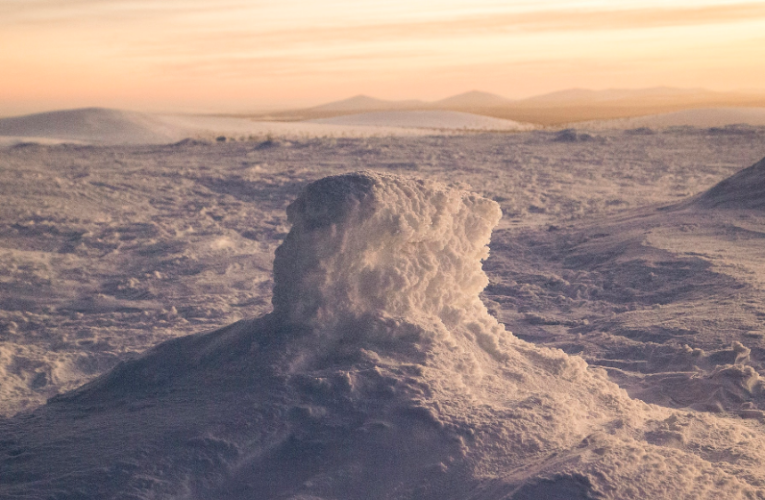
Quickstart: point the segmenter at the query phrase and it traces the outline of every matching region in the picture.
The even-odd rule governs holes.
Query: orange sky
[[[340,0],[251,0],[0,0],[0,116],[67,107],[103,106],[153,110],[250,111],[260,108],[296,107],[339,99],[362,93],[386,99],[418,98],[431,100],[478,88],[513,99],[567,88],[635,88],[655,86],[702,87],[714,90],[763,89],[765,78],[765,2],[697,0],[588,1],[394,0],[383,2]]]

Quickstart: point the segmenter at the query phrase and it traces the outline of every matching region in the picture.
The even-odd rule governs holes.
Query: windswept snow
[[[759,162],[739,172],[733,176],[724,180],[711,188],[700,196],[697,203],[702,206],[710,208],[716,208],[757,209],[762,210],[765,206],[765,158]]]
[[[723,130],[579,131],[349,138],[282,136],[225,142],[187,141],[169,145],[128,146],[20,145],[0,149],[0,270],[0,396],[7,419],[0,419],[0,497],[272,499],[503,499],[757,498],[764,495],[765,423],[765,268],[765,215],[756,207],[764,130],[752,127]],[[500,206],[504,215],[488,243]]]
[[[419,128],[443,130],[484,130],[509,131],[532,130],[534,126],[513,121],[454,111],[382,111],[378,112],[361,113],[321,119],[311,120],[312,123],[317,123],[350,126]]]
[[[184,137],[181,131],[150,115],[140,113],[100,108],[86,108],[80,109],[42,113],[18,117],[0,119],[0,136],[21,137],[32,139],[40,138],[113,144],[158,143],[172,142]]]
[[[758,423],[654,406],[632,399],[599,369],[590,368],[582,358],[520,340],[496,321],[477,294],[488,281],[479,264],[488,256],[489,235],[501,214],[496,203],[440,183],[364,171],[326,178],[307,186],[287,210],[293,227],[275,254],[274,312],[257,320],[239,322],[216,332],[171,340],[31,414],[0,423],[5,474],[0,494],[44,499],[55,493],[75,493],[82,498],[114,497],[236,499],[304,498],[321,499],[513,499],[546,498],[593,499],[756,498],[763,495],[765,437]]]
[[[306,323],[318,322],[328,328],[337,330],[339,322],[380,314],[423,322],[424,326],[432,326],[434,319],[452,327],[475,309],[485,310],[477,295],[489,283],[481,268],[481,260],[488,256],[488,244],[491,230],[502,216],[498,204],[482,198],[448,190],[443,186],[428,184],[398,177],[366,172],[358,174],[326,178],[309,185],[303,193],[286,211],[293,228],[277,251],[274,266],[274,313],[289,322]]]

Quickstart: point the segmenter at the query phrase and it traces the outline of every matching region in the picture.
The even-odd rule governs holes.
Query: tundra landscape
[[[765,85],[765,3],[751,0],[324,0],[67,0],[0,0],[0,500],[765,500]]]
[[[10,498],[649,498],[760,498],[763,490],[765,302],[762,237],[765,232],[765,127],[738,123],[737,109],[687,112],[685,121],[708,117],[704,127],[665,122],[683,119],[683,112],[555,128],[451,111],[371,111],[309,121],[267,122],[246,118],[162,116],[103,109],[86,109],[2,119],[2,273],[0,370],[3,496]]]

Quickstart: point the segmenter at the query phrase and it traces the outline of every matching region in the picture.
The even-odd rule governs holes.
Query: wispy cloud
[[[227,51],[241,51],[255,48],[268,52],[298,49],[315,50],[332,46],[350,47],[355,44],[378,43],[393,46],[401,43],[442,39],[451,40],[467,37],[482,37],[500,35],[581,32],[600,32],[717,25],[765,20],[765,2],[696,7],[646,8],[623,10],[599,9],[555,10],[518,13],[498,13],[413,22],[369,22],[353,25],[314,26],[304,25],[281,29],[273,29],[255,22],[245,27],[241,23],[222,25],[207,24],[192,32],[175,31],[171,36],[161,33],[150,34],[131,47],[132,52],[150,50],[168,54],[197,54],[210,48]]]
[[[477,16],[468,16],[445,20],[377,24],[373,23],[347,27],[338,26],[319,28],[304,27],[298,30],[288,30],[259,34],[275,42],[290,40],[324,40],[331,39],[342,41],[376,39],[392,39],[458,35],[470,33],[503,32],[513,31],[526,32],[615,30],[719,24],[765,19],[765,2],[698,7],[630,9],[626,10],[556,10],[519,13],[495,13]]]
[[[353,26],[343,26],[348,17],[338,14],[346,7],[343,2],[329,0],[318,6],[309,0],[291,0],[280,9],[269,2],[236,0],[1,0],[0,4],[0,23],[4,24],[36,21],[98,19],[104,17],[113,17],[117,20],[126,15],[137,19],[161,16],[192,16],[196,14],[212,16],[212,23],[198,17],[199,28],[210,29],[217,19],[225,18],[238,27],[248,23],[254,32],[267,31],[269,27],[260,22],[259,13],[283,10],[282,14],[293,19],[294,31],[309,33],[331,29],[339,37],[357,37],[364,32],[369,38],[404,33],[420,33],[424,36],[486,29],[499,30],[549,31],[554,30],[608,30],[726,23],[765,18],[765,2],[723,3],[697,6],[667,2],[665,6],[614,8],[571,7],[572,2],[543,7],[550,4],[542,1],[537,11],[519,11],[512,1],[505,6],[495,4],[491,7],[474,8],[455,9],[459,14],[446,18],[443,10],[433,8],[431,15],[423,14],[421,5],[416,18],[421,21],[409,22],[406,9],[399,7],[378,16],[378,9],[359,10]],[[322,24],[323,28],[312,30],[311,25]],[[283,30],[285,36],[293,31]],[[332,24],[332,17],[340,21]],[[413,11],[419,2],[414,1]],[[476,16],[470,12],[482,12]]]
[[[75,22],[85,24],[96,21],[111,21],[123,23],[129,21],[143,21],[152,19],[194,15],[215,14],[257,9],[262,2],[235,0],[220,0],[216,2],[208,0],[0,0],[0,25],[24,25],[47,24],[61,22]]]

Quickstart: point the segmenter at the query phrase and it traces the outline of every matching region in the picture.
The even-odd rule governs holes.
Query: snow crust
[[[309,185],[287,211],[293,228],[277,252],[274,267],[274,317],[279,321],[308,328],[310,341],[298,340],[288,364],[292,373],[308,374],[358,353],[385,373],[395,374],[401,363],[416,360],[418,384],[426,391],[398,395],[396,404],[421,410],[447,433],[465,444],[459,459],[450,454],[447,469],[469,471],[466,483],[481,478],[504,481],[513,498],[663,498],[704,497],[714,491],[724,491],[729,498],[744,498],[757,492],[758,478],[751,485],[734,477],[740,472],[760,478],[757,446],[765,440],[740,425],[719,422],[701,415],[681,414],[633,400],[598,369],[590,369],[581,358],[519,341],[490,315],[477,295],[488,283],[479,263],[488,256],[486,243],[501,214],[495,203],[439,184],[367,172],[325,178]],[[740,459],[733,468],[717,454],[735,439]],[[355,367],[350,370],[353,387],[371,387],[372,379]],[[534,472],[521,472],[529,462],[538,464]],[[432,440],[421,443],[427,449],[438,449]],[[361,388],[355,395],[363,400],[370,395]],[[718,452],[696,453],[701,445]],[[408,425],[396,420],[393,427],[402,429]],[[466,439],[464,429],[475,438]]]
[[[579,356],[534,345],[505,331],[477,295],[488,282],[480,261],[496,255],[492,297],[516,301],[506,309],[527,312],[529,321],[517,323],[527,335],[541,324],[563,338],[560,321],[575,319],[586,299],[596,305],[586,312],[595,323],[597,306],[606,310],[593,333],[581,342],[616,344],[624,336],[634,350],[621,354],[624,365],[639,354],[638,336],[659,325],[669,328],[674,319],[660,307],[639,309],[640,302],[662,305],[719,278],[691,259],[672,257],[649,246],[656,235],[623,214],[582,233],[545,227],[495,235],[491,256],[487,253],[489,234],[501,215],[496,203],[438,182],[371,172],[340,174],[309,184],[287,210],[292,228],[275,255],[273,313],[205,334],[175,338],[30,414],[0,421],[0,465],[10,472],[0,481],[0,497],[48,498],[57,493],[85,498],[523,500],[532,498],[617,499],[756,498],[764,496],[762,382],[752,363],[757,353],[740,343],[716,352],[687,349],[683,356],[665,360],[664,385],[650,388],[648,397],[668,406],[687,396],[689,406],[748,399],[736,417],[656,406],[632,399],[607,377],[605,370],[589,365]],[[155,241],[163,235],[159,227],[120,225],[112,248],[107,237],[52,230],[54,222],[39,217],[6,231],[22,248],[34,236],[64,233],[86,248],[97,243],[111,252],[99,260],[130,250],[118,244],[126,240],[141,255],[155,258],[140,276],[159,287],[162,273],[171,273],[173,280],[182,279],[179,269],[196,277],[207,269],[229,278],[208,275],[197,287],[212,287],[224,294],[226,280],[244,273],[255,258],[255,246],[245,246],[233,231],[213,234],[211,221],[251,230],[268,212],[243,212],[236,224],[224,218],[257,198],[259,206],[294,195],[297,175],[311,176],[314,172],[275,174],[266,189],[242,176],[244,154],[230,154],[240,177],[204,174],[192,188],[201,192],[202,185],[225,192],[225,205],[195,209],[208,225],[199,225],[201,242],[212,253],[193,268],[173,267],[166,257],[180,249]],[[78,302],[72,313],[93,314],[123,309],[133,299],[161,301],[167,289],[155,289],[151,297],[141,295],[145,283],[114,283],[114,268],[132,259],[119,260],[107,273],[117,300],[102,295]],[[14,249],[17,276],[54,286],[61,284],[46,266],[33,267]],[[33,332],[39,316],[14,324],[13,331]],[[587,322],[571,323],[571,338],[590,334]],[[751,238],[761,238],[762,223],[747,221]],[[557,149],[583,146],[539,136]],[[47,190],[45,176],[29,177],[38,191]],[[224,261],[235,245],[243,245],[238,261]],[[168,200],[135,206],[142,214]],[[615,305],[633,300],[618,319]],[[181,218],[190,210],[185,204],[170,216]],[[188,181],[168,176],[169,189]],[[34,155],[34,149],[13,149],[13,155]],[[701,315],[701,311],[674,311],[679,316]],[[151,303],[133,302],[148,315]],[[696,280],[673,289],[673,280]],[[351,150],[353,161],[369,148]],[[669,342],[651,344],[671,353]],[[307,162],[316,162],[311,150],[303,151]],[[180,311],[190,296],[176,297]],[[200,162],[214,164],[219,156],[203,157]],[[154,178],[135,191],[150,191]],[[205,151],[192,143],[176,147]],[[669,211],[649,211],[662,220]],[[161,312],[166,317],[178,316],[178,310]],[[712,373],[703,379],[698,367]]]
[[[282,245],[277,249],[274,265],[274,312],[288,321],[332,328],[344,320],[379,314],[408,318],[423,325],[442,324],[444,328],[452,328],[467,318],[486,315],[486,309],[477,294],[489,283],[480,263],[487,257],[491,231],[502,216],[497,203],[472,194],[449,189],[443,185],[367,171],[325,178],[309,185],[299,198],[286,209],[292,228]]]

